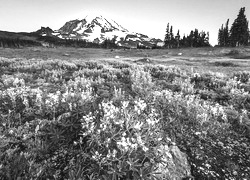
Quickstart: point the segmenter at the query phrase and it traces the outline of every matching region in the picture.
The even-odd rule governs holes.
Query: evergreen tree
[[[170,37],[169,26],[169,22],[167,25],[166,33],[164,41],[164,46],[168,48],[170,48]]]
[[[200,39],[199,34],[199,33],[198,29],[195,29],[193,36],[193,47],[199,47],[200,42],[199,44]]]
[[[250,45],[250,31],[248,27],[248,45]],[[249,25],[249,21],[247,21],[248,26]]]
[[[199,33],[199,42],[198,46],[201,47],[206,46],[206,33],[203,31]]]
[[[220,46],[224,46],[224,30],[223,23],[220,29],[219,28],[218,39],[218,45]]]
[[[177,35],[175,36],[176,46],[178,49],[180,46],[180,38],[179,29],[177,32]]]
[[[193,30],[189,33],[191,34],[187,37],[189,46],[192,47],[193,47],[194,43],[194,31]]]
[[[174,36],[173,30],[173,26],[170,27],[168,22],[166,33],[164,41],[164,47],[168,48],[172,48],[189,47],[206,47],[210,46],[209,41],[209,32],[207,32],[207,34],[203,31],[199,32],[198,29],[192,30],[188,36],[185,35],[185,33],[181,39],[180,35],[180,31],[178,29],[176,36]]]
[[[248,45],[249,35],[248,22],[245,15],[245,7],[241,8],[237,17],[233,23],[230,32],[230,42],[233,47],[238,46],[244,45]]]
[[[182,40],[181,38],[180,41],[180,46],[183,47],[187,47],[187,39],[184,33]]]
[[[210,45],[209,41],[210,37],[209,32],[207,32],[205,40],[205,42],[209,47]]]
[[[184,47],[205,47],[210,46],[209,41],[209,32],[207,32],[207,34],[203,31],[199,33],[198,29],[193,30],[195,31],[192,30],[189,35],[189,37],[188,35],[184,41],[184,36],[182,42],[180,43],[184,44]]]
[[[173,26],[171,26],[170,31],[170,48],[176,47],[175,46],[175,40],[173,32]]]
[[[112,38],[114,39],[109,40],[111,39],[105,39],[101,45],[102,48],[107,48],[105,49],[113,48],[117,48],[117,46],[115,42],[116,42],[116,38]]]
[[[228,19],[225,25],[225,27],[223,27],[223,23],[220,30],[219,28],[218,39],[218,45],[223,47],[225,46],[229,46],[230,42],[229,31],[228,25],[229,23],[229,19]]]
[[[229,30],[228,26],[229,22],[229,18],[226,23],[225,27],[223,31],[224,39],[224,46],[229,46],[230,42],[229,35]]]

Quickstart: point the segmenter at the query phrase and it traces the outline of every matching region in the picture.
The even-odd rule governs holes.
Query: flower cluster
[[[147,104],[142,100],[140,99],[134,102],[135,104],[134,109],[135,107],[135,113],[136,111],[139,115],[140,114],[144,111],[147,106]]]
[[[168,67],[164,65],[134,65],[108,61],[104,63],[79,60],[65,61],[61,60],[21,59],[14,58],[10,59],[0,58],[0,68],[6,72],[13,72],[9,75],[2,75],[0,85],[0,154],[0,178],[7,179],[11,176],[15,179],[43,179],[47,177],[58,177],[55,179],[148,179],[152,178],[164,179],[185,178],[189,169],[186,156],[179,151],[177,145],[187,152],[188,158],[197,176],[203,178],[219,179],[221,177],[225,179],[243,179],[249,175],[249,167],[243,166],[249,163],[249,145],[248,140],[250,123],[249,118],[249,72],[235,74],[230,77],[221,73],[203,72],[196,73],[184,70],[174,66]],[[234,159],[234,169],[229,169],[228,162]],[[16,166],[21,171],[15,171]],[[227,163],[221,160],[227,159]],[[65,177],[59,177],[62,173]]]

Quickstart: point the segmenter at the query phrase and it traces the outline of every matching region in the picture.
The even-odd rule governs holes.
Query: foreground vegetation
[[[16,58],[0,58],[0,170],[0,179],[125,179],[181,179],[194,177],[196,179],[250,179],[250,121],[249,117],[250,105],[250,71],[238,72],[227,75],[221,73],[207,72],[200,73],[171,66],[143,64],[139,65],[124,62],[108,61],[103,62],[76,60],[48,60]]]

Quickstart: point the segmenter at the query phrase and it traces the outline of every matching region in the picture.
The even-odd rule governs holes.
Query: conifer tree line
[[[37,42],[30,40],[28,40],[16,38],[0,37],[0,47],[7,48],[16,48],[30,46],[40,46],[41,44]]]
[[[218,37],[218,45],[222,47],[226,47],[233,46],[231,47],[241,46],[245,46],[250,44],[250,34],[248,25],[249,23],[246,17],[245,12],[245,7],[241,8],[237,17],[234,21],[230,29],[229,30],[228,24],[229,26],[229,18],[227,21],[224,27],[223,23],[220,29],[219,28]]]
[[[191,31],[189,35],[184,35],[181,39],[180,32],[178,29],[176,36],[174,35],[173,30],[173,26],[170,26],[169,23],[167,25],[166,32],[164,40],[164,47],[167,48],[193,47],[206,47],[210,46],[209,41],[209,32],[206,32],[202,31],[200,33],[198,29],[192,30]]]
[[[115,43],[115,39],[109,40],[111,39],[106,39],[100,44],[92,42],[87,42],[86,40],[76,39],[62,39],[56,38],[49,36],[40,36],[36,39],[39,41],[30,40],[15,38],[4,37],[0,37],[0,49],[1,47],[6,48],[16,48],[27,47],[38,46],[42,46],[41,41],[44,42],[51,44],[52,44],[55,46],[75,47],[88,48],[104,48],[108,49],[113,48],[118,48],[117,44]]]

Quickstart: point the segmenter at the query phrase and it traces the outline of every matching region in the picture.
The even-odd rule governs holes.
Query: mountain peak
[[[47,27],[41,27],[40,29],[35,32],[41,35],[45,35],[43,36],[47,35],[45,36],[51,36],[54,32],[51,28]]]
[[[84,19],[80,20],[80,19],[73,20],[66,22],[64,26],[57,31],[65,35],[70,35],[72,36],[68,38],[73,38],[74,35],[77,38],[79,38],[79,36],[86,37],[88,37],[94,34],[97,35],[97,34],[101,34],[109,32],[128,32],[128,30],[124,28],[113,20],[112,19],[108,19],[104,17],[101,15],[86,15]],[[94,40],[96,38],[95,36]]]
[[[92,23],[90,24],[95,24],[103,28],[108,31],[113,30],[115,30],[128,31],[128,30],[124,28],[115,21],[113,19],[107,18],[101,15],[88,15],[83,19],[86,20],[88,22]]]
[[[92,21],[94,19],[99,18],[103,18],[103,16],[99,14],[90,14],[86,15],[84,19],[87,20]]]
[[[160,40],[154,41],[154,38],[149,38],[148,36],[137,33],[133,33],[129,31],[112,19],[111,18],[107,18],[99,14],[91,14],[86,16],[82,19],[77,19],[66,22],[61,28],[54,33],[57,37],[65,39],[81,39],[90,42],[102,43],[106,39],[114,39],[117,44],[121,46],[135,47],[139,44],[146,45],[144,46],[150,47],[155,46]]]

